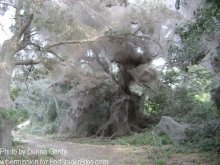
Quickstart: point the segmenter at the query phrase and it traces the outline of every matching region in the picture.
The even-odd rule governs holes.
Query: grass
[[[155,165],[166,165],[166,161],[162,159],[158,159],[160,160],[156,160]]]
[[[175,153],[169,148],[173,148],[172,147],[170,144],[169,147],[162,146],[160,147],[155,147],[150,150],[149,150],[147,154],[149,159],[154,160],[152,161],[156,164],[154,165],[165,165],[167,160],[169,159],[167,158],[169,158]]]
[[[129,147],[134,147],[134,149],[137,149],[141,147],[145,151],[143,154],[156,165],[164,165],[171,161],[171,162],[177,160],[182,162],[198,164],[204,163],[212,165],[216,165],[220,164],[219,153],[212,151],[201,150],[194,144],[189,142],[181,144],[182,145],[174,145],[168,137],[168,136],[164,135],[160,135],[160,136],[154,134],[154,132],[151,131],[147,132],[138,134],[134,134],[131,136],[124,137],[118,138],[113,140],[108,138],[77,138],[69,140],[75,143],[87,144],[100,145],[125,145]],[[64,137],[52,136],[53,139],[58,140],[66,141],[68,139]],[[140,159],[139,165],[140,164],[142,164]]]
[[[12,143],[12,147],[16,147],[15,148],[19,146],[24,145],[24,143],[22,142],[13,140]]]
[[[135,134],[131,136],[128,136],[115,139],[103,138],[90,138],[92,137],[86,138],[76,138],[72,140],[72,139],[70,140],[76,143],[88,144],[101,145],[119,145],[136,146],[142,146],[146,145],[155,146],[160,146],[170,144],[172,144],[171,140],[165,135],[157,136],[152,132],[148,132],[150,133],[145,133]],[[54,136],[53,139],[60,140],[66,140],[60,137]]]
[[[71,139],[72,142],[77,143],[85,144],[104,145],[125,145],[131,147],[141,147],[145,149],[146,151],[145,155],[151,160],[154,162],[154,165],[164,165],[173,157],[177,156],[177,159],[179,159],[183,161],[187,161],[183,158],[186,157],[191,157],[189,156],[193,154],[197,155],[201,156],[196,158],[192,160],[191,160],[193,164],[194,163],[198,164],[202,162],[207,162],[211,165],[215,165],[220,164],[219,160],[215,160],[220,156],[215,153],[209,152],[204,151],[204,152],[201,151],[192,144],[191,143],[187,143],[179,145],[173,145],[173,144],[169,138],[165,135],[159,135],[161,136],[156,135],[152,132],[144,132],[146,133],[134,134],[131,136],[124,137],[118,138],[113,140],[108,138],[79,138]],[[62,138],[55,136],[51,138],[58,140],[66,140],[66,138]],[[178,155],[182,155],[179,158]]]
[[[119,138],[120,139],[112,140],[117,144],[124,145],[141,146],[145,145],[156,146],[160,146],[170,144],[172,143],[167,136],[163,135],[161,136],[157,136],[152,132],[148,133],[135,134],[131,136]]]
[[[46,150],[47,154],[45,154],[49,157],[54,157],[55,155],[52,151],[51,153],[51,148],[46,148]]]
[[[133,134],[132,136],[128,136],[115,139],[103,138],[79,138],[71,139],[72,142],[77,143],[85,144],[104,145],[124,145],[132,147],[149,146],[150,146],[157,148],[149,151],[151,152],[145,154],[149,156],[147,157],[155,162],[155,165],[165,165],[166,160],[172,155],[172,152],[169,150],[163,149],[161,148],[165,145],[169,145],[169,147],[172,143],[170,139],[165,135],[158,136],[154,134],[155,133],[151,131],[151,132],[142,133],[138,134]],[[64,140],[66,139],[54,136],[53,138],[57,140]]]
[[[220,164],[220,160],[214,160],[211,165],[219,165]]]

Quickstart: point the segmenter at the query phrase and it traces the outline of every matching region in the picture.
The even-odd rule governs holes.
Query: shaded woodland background
[[[2,43],[0,55],[0,147],[11,148],[10,133],[13,127],[29,118],[31,123],[27,130],[29,133],[42,134],[59,134],[69,138],[84,137],[108,137],[112,139],[127,135],[144,132],[159,122],[162,116],[170,116],[178,122],[192,125],[196,133],[189,136],[191,141],[208,150],[219,150],[220,142],[220,124],[219,120],[220,110],[220,31],[220,16],[218,0],[197,0],[193,1],[187,0],[165,1],[158,0],[140,1],[129,1],[125,0],[113,1],[108,0],[80,1],[68,0],[58,1],[48,0],[42,1],[17,0],[13,1],[0,1],[1,6],[0,10],[2,18],[11,9],[14,17],[10,29],[12,33],[10,38]],[[158,65],[159,60],[163,62]]]

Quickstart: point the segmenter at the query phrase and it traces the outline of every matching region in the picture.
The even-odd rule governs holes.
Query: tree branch
[[[98,39],[105,38],[109,38],[105,36],[98,36],[100,37],[91,38],[93,39],[83,40],[80,41],[78,40],[64,41],[50,45],[47,46],[43,49],[46,51],[47,51],[52,48],[58,46],[69,44],[81,44],[93,42],[97,40]]]
[[[57,53],[52,50],[48,50],[47,53],[50,53],[59,59],[59,60],[64,61],[64,59],[57,54]]]
[[[35,43],[31,42],[24,43],[26,42],[22,41],[19,45],[18,50],[16,51],[18,51],[22,50],[28,46],[33,46],[37,48],[37,51],[43,52],[42,51],[43,48],[39,45]]]
[[[3,26],[1,23],[0,24],[2,31],[4,31]]]
[[[94,56],[95,54],[95,58],[99,65],[100,65],[107,75],[111,75],[110,76],[115,83],[121,85],[119,82],[120,81],[117,81],[114,75],[109,71],[108,66],[105,65],[101,60],[97,54],[95,52]]]
[[[33,16],[35,15],[31,14],[30,14],[27,19],[23,25],[24,26],[20,26],[22,27],[14,34],[13,38],[18,42],[19,41],[21,37],[24,33],[29,27],[33,19]]]
[[[0,23],[1,29],[5,34],[6,35],[8,36],[4,29],[3,25]]]
[[[145,35],[141,35],[140,37],[140,35],[136,35],[137,32],[136,32],[132,34],[129,33],[128,36],[129,36],[142,39],[146,39],[159,46],[162,51],[163,53],[164,51],[162,45],[159,44],[161,43],[159,43]]]
[[[36,65],[42,63],[42,61],[38,60],[33,60],[29,59],[31,60],[17,60],[15,63],[15,65]]]

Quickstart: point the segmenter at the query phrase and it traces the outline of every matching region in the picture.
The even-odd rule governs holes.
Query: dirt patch
[[[145,149],[141,148],[124,146],[118,145],[98,145],[82,144],[74,143],[66,141],[59,141],[48,139],[43,137],[39,137],[31,135],[26,135],[26,137],[22,142],[26,144],[28,148],[35,151],[40,150],[49,149],[57,151],[59,151],[63,150],[68,151],[64,154],[59,154],[51,155],[53,160],[65,160],[69,161],[73,160],[78,161],[82,160],[95,161],[100,161],[100,165],[105,163],[106,159],[108,163],[108,165],[120,165],[149,164],[153,164],[152,160],[148,159],[146,153]]]
[[[170,152],[169,148],[173,146],[167,146],[159,147],[147,146],[137,147],[122,145],[96,145],[75,143],[70,141],[60,141],[49,138],[44,137],[40,137],[32,135],[22,135],[22,142],[26,144],[26,147],[34,151],[41,150],[64,151],[66,152],[54,153],[48,153],[47,157],[50,156],[50,161],[69,161],[82,162],[77,164],[81,165],[87,161],[99,162],[96,164],[103,165],[152,165],[157,164],[162,161],[161,165],[194,165],[198,164],[205,165],[218,165],[217,159],[216,160],[212,159],[218,157],[213,154],[210,158],[208,154],[196,153],[190,153],[192,154]],[[215,162],[216,164],[210,163]],[[38,155],[39,159],[41,157]]]

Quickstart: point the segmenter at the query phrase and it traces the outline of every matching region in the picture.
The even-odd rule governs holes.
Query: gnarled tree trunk
[[[133,132],[143,132],[143,129],[147,127],[155,121],[144,115],[143,111],[144,107],[144,103],[146,95],[144,91],[142,96],[139,96],[130,90],[130,85],[134,82],[147,86],[152,81],[156,80],[156,73],[152,69],[148,68],[148,70],[144,70],[143,64],[149,63],[149,58],[144,59],[137,57],[138,58],[127,56],[127,59],[123,57],[121,61],[117,61],[119,65],[120,75],[119,90],[113,95],[118,96],[116,100],[110,101],[114,103],[110,106],[108,117],[106,121],[103,125],[98,131],[96,135],[99,136],[105,136],[113,138],[131,134]],[[137,72],[141,72],[137,74],[133,74]]]
[[[106,120],[97,132],[96,136],[109,137],[112,139],[118,137],[132,134],[133,132],[137,132],[139,133],[144,131],[143,129],[147,127],[154,122],[156,122],[152,119],[151,119],[144,115],[143,110],[143,106],[145,98],[146,95],[144,93],[141,97],[131,92],[129,92],[129,94],[122,92],[114,95],[119,95],[119,98],[112,104],[110,109],[109,110],[109,114]]]

